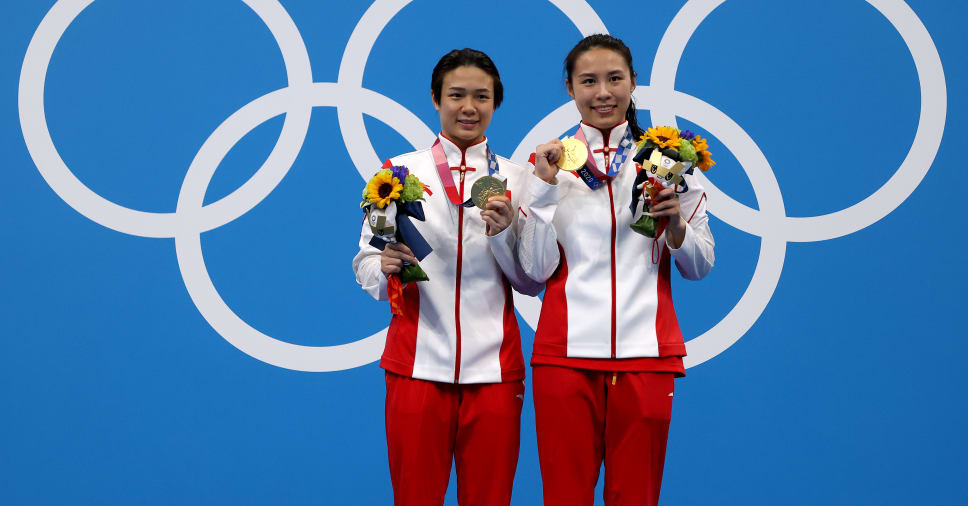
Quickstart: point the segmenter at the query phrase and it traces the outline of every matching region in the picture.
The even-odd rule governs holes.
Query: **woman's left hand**
[[[486,224],[486,234],[489,236],[494,236],[500,233],[508,227],[511,223],[513,214],[511,208],[511,202],[509,198],[505,196],[493,196],[488,199],[485,206],[485,209],[481,211],[481,216]]]
[[[665,230],[667,243],[674,249],[678,249],[681,245],[685,236],[686,222],[682,217],[680,213],[679,195],[673,189],[667,188],[659,192],[650,208],[650,216],[657,219],[662,218],[668,218],[668,223]]]

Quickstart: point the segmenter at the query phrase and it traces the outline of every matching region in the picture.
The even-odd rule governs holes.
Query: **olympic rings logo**
[[[364,113],[384,122],[417,148],[429,145],[436,135],[411,112],[386,96],[362,87],[363,72],[372,47],[385,26],[411,0],[375,0],[351,33],[340,65],[337,82],[313,82],[308,52],[295,23],[277,0],[243,0],[268,27],[283,56],[289,86],[257,98],[228,117],[203,144],[188,169],[173,213],[142,212],[110,202],[83,185],[60,157],[49,134],[44,107],[44,86],[52,52],[70,24],[94,0],[60,0],[49,10],[32,37],[23,62],[18,91],[20,122],[28,150],[41,175],[59,197],[82,215],[106,227],[129,235],[175,239],[178,266],[190,296],[207,322],[226,340],[251,357],[280,367],[304,371],[338,371],[375,362],[382,352],[387,329],[359,340],[335,346],[302,346],[272,338],[251,327],[233,312],[216,291],[205,265],[199,235],[237,219],[268,196],[285,176],[303,145],[313,107],[336,107],[339,125],[349,156],[364,180],[381,161],[371,144],[363,124]],[[727,224],[762,238],[759,258],[749,287],[732,310],[714,327],[687,342],[687,368],[715,357],[743,336],[760,316],[775,291],[783,266],[787,242],[823,241],[852,233],[879,221],[906,200],[927,173],[939,149],[947,113],[946,83],[939,53],[921,20],[903,0],[866,0],[896,28],[913,56],[920,83],[921,111],[912,147],[894,175],[868,198],[841,211],[814,217],[787,217],[775,173],[759,148],[743,129],[715,107],[674,89],[676,70],[686,45],[699,24],[725,0],[689,0],[676,15],[660,40],[649,84],[637,86],[634,95],[639,108],[650,110],[653,124],[675,125],[678,116],[701,126],[726,145],[750,177],[759,210],[739,204],[699,173],[709,196],[709,210]],[[204,195],[217,167],[231,148],[251,130],[282,113],[285,117],[280,136],[266,160],[250,179],[221,200],[203,206]],[[561,133],[580,119],[574,105],[569,101],[544,118],[525,136],[511,158],[524,161],[535,145]],[[597,13],[584,0],[550,0],[584,35],[608,32]],[[531,327],[536,326],[540,302],[537,298],[517,296],[516,307]]]

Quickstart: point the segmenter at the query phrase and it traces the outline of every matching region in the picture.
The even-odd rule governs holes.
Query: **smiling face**
[[[629,67],[622,55],[610,49],[595,47],[579,55],[572,71],[571,78],[567,84],[569,94],[575,101],[583,122],[603,130],[611,128],[625,120],[625,115],[631,100],[631,94],[635,87],[634,76],[630,75]]]
[[[463,149],[482,140],[494,111],[494,79],[480,68],[473,66],[460,66],[443,75],[441,90],[441,95],[434,105],[440,115],[442,134]]]

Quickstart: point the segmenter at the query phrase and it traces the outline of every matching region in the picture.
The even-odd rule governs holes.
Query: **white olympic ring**
[[[378,0],[366,11],[349,38],[336,83],[312,82],[308,53],[295,23],[277,0],[242,0],[267,24],[283,55],[289,85],[252,101],[224,121],[203,144],[185,175],[174,214],[137,211],[110,202],[83,185],[59,157],[48,130],[43,102],[47,68],[54,49],[67,28],[93,0],[60,0],[48,11],[28,45],[21,74],[18,99],[22,129],[29,152],[43,178],[66,203],[86,217],[106,227],[131,235],[175,239],[177,260],[187,289],[201,314],[220,335],[249,356],[280,367],[305,371],[336,371],[361,366],[380,358],[387,329],[357,341],[333,346],[303,346],[277,340],[254,329],[238,317],[219,296],[206,269],[199,234],[235,220],[263,200],[285,176],[303,145],[313,106],[334,106],[348,153],[364,180],[379,161],[363,125],[364,112],[401,133],[414,147],[430,145],[435,134],[412,113],[384,95],[362,88],[362,77],[371,48],[386,25],[411,0]],[[840,212],[809,218],[787,217],[778,183],[766,158],[746,132],[715,107],[673,89],[680,55],[697,27],[723,0],[689,0],[677,14],[662,37],[653,66],[650,86],[640,85],[634,93],[639,108],[651,110],[653,123],[675,125],[676,116],[698,123],[728,147],[750,177],[760,210],[738,204],[700,174],[710,198],[710,210],[726,223],[762,238],[760,256],[749,287],[731,312],[713,328],[688,342],[687,368],[703,362],[724,351],[750,329],[772,297],[781,274],[787,241],[818,241],[846,235],[880,220],[903,202],[923,178],[937,153],[946,116],[946,87],[940,58],[927,30],[907,4],[900,0],[867,0],[896,27],[913,55],[921,84],[921,114],[913,146],[896,174],[869,198]],[[217,167],[231,148],[252,129],[279,114],[286,114],[279,138],[263,165],[241,187],[214,203],[203,205],[204,195]],[[580,119],[571,101],[546,116],[524,137],[511,158],[522,162],[535,145],[562,133]],[[604,23],[584,0],[551,0],[584,34],[607,33]],[[536,327],[541,302],[536,297],[516,297],[516,308],[532,328]]]
[[[762,313],[775,291],[784,262],[786,241],[804,242],[826,240],[853,233],[879,220],[897,208],[916,188],[931,166],[939,148],[946,119],[946,85],[940,57],[930,35],[913,10],[903,0],[866,0],[894,26],[912,54],[920,82],[921,110],[918,126],[912,146],[897,172],[879,189],[861,202],[841,211],[817,217],[787,217],[778,183],[769,162],[746,132],[724,114],[710,105],[676,91],[674,87],[679,61],[690,38],[701,22],[725,0],[691,0],[676,14],[660,42],[654,62],[650,83],[654,91],[660,93],[653,101],[652,120],[654,124],[676,125],[676,115],[697,123],[698,116],[708,121],[702,126],[729,148],[749,176],[760,210],[756,211],[740,204],[715,187],[702,173],[697,173],[709,196],[710,211],[726,223],[762,238],[760,255],[750,285],[737,304],[716,326],[687,343],[686,366],[697,365],[721,353],[747,332]]]

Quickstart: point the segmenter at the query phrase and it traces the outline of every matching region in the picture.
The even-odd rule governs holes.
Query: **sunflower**
[[[707,141],[697,134],[692,141],[693,146],[697,152],[702,152],[708,150],[708,145]]]
[[[711,159],[711,154],[708,150],[708,141],[697,134],[691,141],[692,144],[699,157],[699,160],[697,164],[701,171],[705,172],[714,165],[717,163]]]
[[[393,200],[399,198],[403,187],[398,178],[394,177],[389,170],[381,170],[368,183],[366,189],[366,197],[368,201],[375,204],[381,209],[385,207]]]
[[[717,163],[711,159],[711,154],[708,150],[704,150],[699,153],[699,160],[698,165],[701,171],[705,172],[714,165]]]
[[[679,131],[674,128],[665,126],[649,128],[645,135],[646,138],[654,143],[661,149],[669,148],[678,149],[680,141]]]

